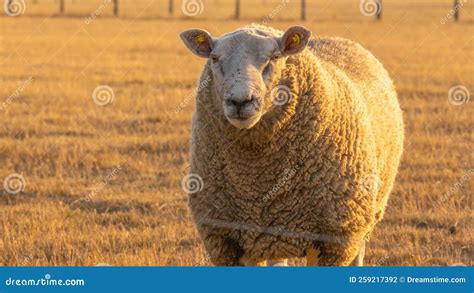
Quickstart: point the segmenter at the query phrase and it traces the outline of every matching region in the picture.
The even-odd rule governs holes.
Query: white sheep
[[[396,174],[403,147],[403,128],[402,115],[392,82],[386,71],[373,55],[356,43],[338,38],[310,38],[311,32],[302,26],[290,27],[285,33],[263,26],[254,25],[214,38],[204,30],[192,29],[182,32],[181,38],[189,49],[197,55],[208,59],[200,81],[208,81],[197,93],[196,111],[193,118],[191,150],[191,174],[202,179],[203,186],[189,194],[189,202],[196,225],[213,263],[217,265],[255,265],[263,262],[284,264],[287,258],[306,257],[308,265],[362,265],[365,243],[377,222],[382,218]]]

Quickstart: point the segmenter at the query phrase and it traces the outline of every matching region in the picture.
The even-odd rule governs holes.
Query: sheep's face
[[[268,33],[255,29],[242,29],[219,38],[213,38],[208,32],[197,29],[191,29],[181,33],[181,38],[189,49],[198,56],[208,58],[213,77],[213,89],[218,97],[223,109],[223,113],[231,124],[240,129],[248,129],[256,125],[264,114],[271,111],[273,103],[272,88],[277,85],[283,65],[287,56],[301,52],[305,48],[311,33],[306,28],[299,26],[289,28],[281,37],[268,36]]]

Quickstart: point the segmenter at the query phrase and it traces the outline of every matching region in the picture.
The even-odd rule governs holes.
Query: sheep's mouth
[[[260,104],[258,101],[254,101],[243,106],[238,106],[232,105],[228,103],[224,103],[224,114],[226,118],[231,124],[237,128],[242,129],[247,129],[251,128],[256,125],[262,116]]]
[[[255,126],[259,121],[261,117],[261,115],[259,114],[255,114],[255,115],[248,117],[243,116],[227,117],[227,120],[235,127],[241,129],[249,129]]]

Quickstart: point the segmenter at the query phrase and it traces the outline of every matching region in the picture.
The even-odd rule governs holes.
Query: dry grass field
[[[159,265],[184,266],[209,264],[191,219],[181,181],[187,170],[191,118],[194,107],[193,91],[204,61],[190,54],[178,38],[179,32],[190,27],[205,28],[216,36],[252,22],[267,22],[272,26],[283,29],[294,24],[302,24],[311,29],[314,35],[336,35],[357,41],[374,53],[386,67],[395,81],[406,124],[406,142],[404,156],[384,220],[376,229],[366,252],[367,265],[474,265],[474,237],[473,186],[474,100],[458,104],[448,101],[448,92],[453,86],[462,85],[474,94],[474,5],[468,1],[461,9],[461,22],[442,21],[451,11],[451,1],[384,1],[385,7],[382,21],[361,15],[357,1],[308,1],[308,19],[303,24],[299,19],[298,1],[291,1],[273,13],[282,2],[278,0],[242,1],[242,20],[232,20],[233,0],[206,1],[202,14],[195,17],[183,17],[179,0],[175,3],[175,17],[167,16],[166,1],[122,1],[121,18],[113,18],[111,6],[105,7],[97,18],[86,22],[85,17],[99,7],[103,1],[66,1],[68,17],[50,16],[58,11],[56,1],[39,0],[37,4],[28,3],[24,14],[18,17],[0,16],[0,194],[0,266],[31,265]],[[92,99],[94,89],[106,84],[114,95],[107,105],[100,105]],[[15,181],[10,174],[19,174],[24,182]]]

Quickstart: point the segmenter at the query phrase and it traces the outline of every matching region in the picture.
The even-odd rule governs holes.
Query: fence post
[[[59,3],[60,7],[59,5],[59,12],[62,16],[64,13],[65,9],[65,5],[64,0],[60,0]]]
[[[455,21],[457,22],[459,18],[459,12],[460,8],[459,4],[459,0],[455,0],[453,4],[454,18]]]
[[[117,0],[113,0],[113,6],[114,4],[113,10],[114,16],[118,16],[119,12],[119,1]]]
[[[169,15],[172,16],[173,14],[174,9],[173,0],[169,0],[169,4],[168,9]]]
[[[377,20],[381,20],[382,16],[383,7],[382,0],[377,0],[376,2],[377,6],[377,10],[376,15]]]
[[[301,19],[302,21],[306,20],[306,2],[305,0],[301,0]]]
[[[235,13],[235,19],[239,19],[240,17],[240,0],[236,0]]]

